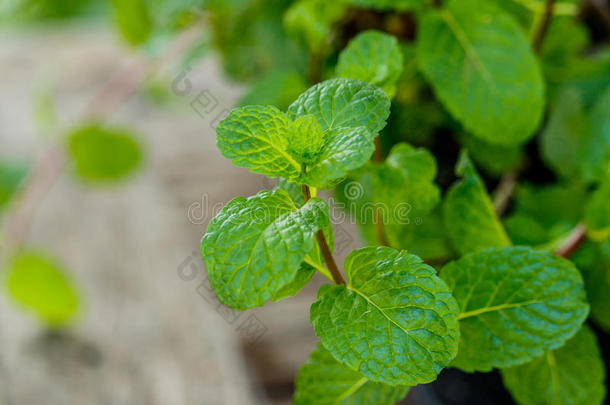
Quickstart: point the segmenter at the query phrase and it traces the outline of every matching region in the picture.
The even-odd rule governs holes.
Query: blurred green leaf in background
[[[133,135],[122,130],[103,127],[95,124],[82,127],[68,135],[68,150],[70,158],[73,164],[74,174],[82,180],[89,182],[112,181],[121,179],[130,174],[140,165],[143,153],[140,145]]]
[[[72,319],[79,307],[79,300],[70,280],[66,275],[65,269],[47,254],[31,251],[26,251],[17,255],[7,269],[6,280],[6,286],[10,296],[19,304],[32,312],[51,327],[60,326]]]
[[[0,162],[0,213],[4,210],[15,193],[27,175],[27,170],[26,166],[22,164],[8,163]]]

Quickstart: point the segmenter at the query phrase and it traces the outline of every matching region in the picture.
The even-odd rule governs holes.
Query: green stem
[[[325,237],[322,228],[316,232],[315,236],[320,249],[320,251],[329,270],[333,280],[335,284],[347,284],[343,278],[333,257]],[[311,192],[309,186],[302,184],[302,192],[304,197],[305,203],[311,198]]]
[[[531,35],[532,47],[537,54],[541,49],[544,38],[548,30],[549,25],[553,14],[553,11],[556,0],[546,0],[543,8],[540,14],[537,14],[534,21]]]
[[[334,280],[332,276],[328,270],[322,265],[318,263],[314,260],[308,255],[304,258],[305,263],[306,263],[313,267],[319,272],[331,281],[334,282]]]

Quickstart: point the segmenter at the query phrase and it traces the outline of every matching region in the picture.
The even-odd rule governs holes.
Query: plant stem
[[[309,186],[308,186],[304,184],[302,186],[302,192],[304,199],[305,203],[308,202],[311,198],[311,192]]]
[[[541,48],[544,38],[548,30],[549,24],[551,20],[553,14],[553,10],[556,0],[546,0],[544,5],[544,9],[542,10],[542,14],[539,18],[537,24],[535,21],[534,25],[532,37],[532,46],[535,52],[539,52]]]
[[[309,62],[309,79],[310,85],[315,85],[321,81],[322,71],[322,58],[320,52],[311,52]]]
[[[572,231],[565,240],[564,244],[555,252],[556,255],[561,257],[568,258],[572,256],[578,249],[584,241],[586,236],[586,226],[581,221]]]
[[[380,244],[383,246],[390,246],[388,241],[382,214],[377,204],[375,204],[374,211],[375,216],[374,221],[376,232],[376,234]],[[375,150],[373,158],[373,161],[378,164],[383,161],[383,154],[380,136],[376,136],[374,142],[375,140]]]
[[[308,255],[307,255],[303,261],[313,267],[323,275],[329,279],[330,281],[334,282],[334,280],[331,274],[328,270],[327,268],[322,265],[317,263]]]
[[[376,232],[379,242],[383,246],[390,246],[385,229],[385,225],[383,221],[383,216],[377,204],[375,204],[374,215],[375,213],[375,226]]]
[[[375,146],[375,150],[373,158],[374,163],[381,163],[383,160],[383,152],[381,142],[379,134],[374,140]]]
[[[331,253],[327,242],[322,229],[317,231],[315,236],[320,249],[321,253],[328,268],[329,269],[335,284],[346,284]],[[303,183],[302,187],[302,191],[304,198],[305,202],[309,201],[311,194],[309,187]]]
[[[499,217],[501,217],[507,208],[517,183],[517,174],[514,172],[509,172],[504,175],[501,180],[495,192],[495,197],[493,203],[496,212]]]

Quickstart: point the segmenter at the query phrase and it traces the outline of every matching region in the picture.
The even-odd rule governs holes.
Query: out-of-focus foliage
[[[246,93],[240,98],[239,105],[274,105],[281,109],[286,109],[299,95],[305,91],[307,87],[303,76],[295,72],[272,72],[255,81]]]
[[[456,167],[456,173],[462,178],[451,187],[445,197],[443,208],[443,214],[449,238],[454,248],[462,254],[478,251],[482,249],[510,245],[511,243],[496,213],[482,181],[467,154],[463,152]]]
[[[540,69],[525,35],[511,17],[488,3],[474,0],[449,0],[442,9],[428,11],[422,19],[418,34],[418,56],[421,68],[439,98],[456,119],[460,121],[468,131],[480,138],[494,144],[507,145],[521,144],[532,136],[540,123],[544,104],[544,86]]]
[[[308,0],[297,0],[286,12],[284,16],[284,23],[287,33],[300,42],[306,45],[311,52],[315,54],[325,53],[331,39],[332,27],[342,16],[346,9],[346,5],[344,1]]]
[[[112,4],[114,9],[117,25],[123,37],[131,44],[137,45],[146,41],[149,37],[151,30],[151,19],[147,5],[146,0],[112,0]]]
[[[396,84],[403,70],[403,63],[402,54],[397,41],[394,37],[375,31],[368,31],[360,34],[350,42],[346,48],[340,54],[336,69],[337,76],[357,79],[371,83],[383,89],[390,98],[394,96],[396,89]]]
[[[24,180],[27,173],[27,167],[22,164],[0,162],[0,214],[4,210],[15,193]]]
[[[502,370],[503,381],[518,403],[524,405],[549,404],[597,404],[603,401],[605,394],[604,380],[606,375],[601,355],[599,345],[594,333],[588,326],[584,326],[579,332],[562,347],[556,350],[548,351],[543,355],[532,361],[523,365]]]
[[[67,277],[63,267],[47,254],[31,251],[26,251],[18,254],[7,269],[6,280],[6,287],[11,297],[21,305],[33,313],[49,326],[60,326],[71,320],[78,309],[79,301],[71,282]]]
[[[0,22],[7,23],[13,23],[23,21],[31,21],[48,20],[65,19],[73,17],[86,15],[90,16],[100,11],[105,12],[106,6],[103,1],[99,0],[5,0],[0,5]]]
[[[460,140],[464,147],[467,148],[474,162],[475,162],[489,174],[493,176],[498,176],[504,173],[517,170],[523,163],[525,158],[523,147],[519,146],[505,146],[489,143],[467,133],[461,133]]]
[[[505,219],[505,226],[513,242],[518,245],[528,245],[543,246],[550,243],[549,247],[554,247],[553,241],[559,240],[573,229],[583,216],[583,206],[587,197],[585,186],[579,184],[561,183],[548,186],[538,187],[533,185],[523,184],[517,187],[514,200],[514,209]]]
[[[579,179],[589,183],[602,180],[610,171],[610,110],[610,86],[589,109],[586,108],[582,93],[575,87],[567,87],[558,97],[552,109],[549,123],[543,133],[542,138],[542,155],[548,163],[560,176],[570,179]]]
[[[605,242],[597,243],[588,242],[574,255],[573,260],[580,270],[584,278],[588,300],[591,306],[591,314],[594,321],[605,330],[610,332],[610,300],[608,300],[608,292],[610,289],[610,240]]]
[[[211,13],[210,20],[215,46],[221,53],[225,70],[233,78],[239,80],[251,79],[273,71],[293,71],[305,73],[307,68],[307,52],[286,35],[283,25],[283,16],[292,1],[286,0],[257,1],[253,0],[207,0],[203,8]]]
[[[559,84],[570,75],[571,66],[581,57],[585,48],[590,45],[590,39],[587,30],[581,22],[573,18],[567,17],[554,17],[551,21],[540,52],[541,61],[541,65],[547,81],[551,86]]]
[[[584,220],[587,227],[588,234],[591,239],[597,241],[602,241],[610,239],[610,178],[609,176],[591,196],[586,206]]]
[[[109,128],[94,124],[85,126],[74,131],[68,135],[68,152],[73,165],[74,174],[86,182],[99,182],[116,181],[133,172],[140,165],[142,158],[142,152],[141,147],[134,137],[127,131]]]
[[[10,9],[21,22],[97,14],[112,22],[126,42],[150,55],[159,55],[177,32],[198,23],[208,29],[175,65],[191,66],[207,54],[220,56],[226,76],[250,85],[234,111],[217,126],[219,149],[238,166],[281,179],[277,188],[247,199],[237,197],[212,221],[201,247],[213,286],[223,302],[239,310],[296,295],[317,271],[338,284],[321,288],[310,315],[322,344],[300,374],[295,402],[355,404],[388,403],[403,396],[407,386],[432,381],[448,364],[470,371],[502,367],[505,384],[519,404],[603,402],[601,359],[591,332],[581,327],[589,313],[598,326],[610,331],[610,216],[610,47],[604,41],[603,18],[592,16],[578,0],[556,0],[549,21],[545,17],[545,0],[339,0],[174,0],[51,1],[13,0],[0,5],[0,18],[6,21]],[[83,125],[67,136],[68,155],[75,174],[87,182],[114,180],[131,173],[141,160],[140,146],[126,131]],[[345,263],[346,281],[332,271],[333,238],[328,205],[317,197],[317,188],[333,188],[338,182],[337,195],[371,247],[352,252]],[[24,287],[17,295],[51,324],[62,322],[72,310],[69,297],[46,308]],[[13,195],[23,175],[0,168],[0,208]],[[41,129],[57,125],[49,92],[42,92],[37,108]],[[30,254],[25,262],[49,269],[55,266]],[[447,264],[439,273],[421,260]],[[336,386],[319,381],[319,375],[335,378]]]
[[[367,8],[379,10],[399,11],[416,10],[422,6],[427,2],[424,0],[348,0],[351,5]]]

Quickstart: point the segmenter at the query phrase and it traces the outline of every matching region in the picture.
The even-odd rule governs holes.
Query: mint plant
[[[526,364],[561,347],[579,331],[589,312],[582,276],[572,262],[529,247],[513,247],[496,215],[484,187],[467,155],[462,156],[458,172],[465,177],[449,191],[443,210],[451,228],[450,239],[462,247],[463,258],[448,263],[439,273],[413,254],[386,246],[357,249],[345,259],[345,280],[331,254],[332,236],[327,203],[315,197],[318,189],[327,189],[366,164],[374,152],[374,139],[385,124],[390,103],[385,93],[371,84],[354,79],[340,78],[325,81],[307,90],[284,112],[270,106],[248,106],[235,109],[217,128],[218,145],[223,155],[251,171],[285,179],[274,191],[263,191],[249,199],[239,197],[229,202],[210,223],[202,241],[202,253],[212,286],[221,302],[241,311],[296,294],[317,270],[334,283],[321,288],[311,310],[311,321],[321,344],[298,378],[295,404],[351,403],[390,404],[406,394],[408,387],[433,381],[444,367],[453,366],[469,371],[484,371]],[[387,162],[373,167],[396,174],[398,183],[412,183],[412,193],[429,188],[430,176],[420,169],[423,178],[417,183],[418,165],[408,170],[420,156],[406,144],[391,154]],[[344,389],[318,384],[330,368]],[[591,356],[599,361],[595,346],[590,346]],[[295,194],[293,184],[302,188],[302,197]]]
[[[252,88],[259,91],[277,81],[277,88],[243,98],[259,104],[236,107],[217,128],[217,143],[221,153],[239,167],[279,180],[276,187],[248,198],[236,197],[210,222],[200,248],[212,286],[221,302],[241,311],[297,294],[317,271],[330,281],[319,290],[309,316],[320,343],[296,377],[295,405],[342,404],[388,405],[402,400],[413,386],[434,381],[444,368],[453,367],[467,372],[500,370],[505,387],[519,404],[601,404],[605,396],[605,369],[595,334],[585,322],[589,316],[606,331],[610,322],[607,300],[610,253],[608,121],[609,60],[599,55],[595,62],[578,54],[590,43],[585,27],[575,18],[577,8],[572,2],[379,1],[349,0],[330,3],[316,0],[299,0],[288,6],[283,22],[286,33],[309,52],[308,79],[313,86],[287,104],[293,75],[273,73]],[[350,252],[341,268],[333,257],[333,234],[327,202],[317,197],[318,191],[333,189],[359,227],[367,246]],[[385,18],[383,30],[365,29],[343,44],[338,40],[360,10],[372,9]],[[446,177],[448,164],[427,147],[437,142],[458,142],[453,184],[439,184],[439,175]],[[533,159],[554,171],[555,181],[543,186],[518,179]],[[417,24],[414,39],[399,28],[405,14]],[[540,156],[532,157],[530,143],[540,144]],[[499,186],[493,196],[487,188],[496,181]]]
[[[602,404],[605,372],[597,339],[610,331],[610,113],[610,48],[603,41],[608,12],[603,5],[565,0],[278,0],[274,2],[205,0],[154,2],[146,0],[114,0],[106,4],[97,0],[57,1],[15,0],[0,10],[0,21],[66,18],[108,8],[117,33],[141,53],[156,60],[171,36],[190,26],[204,25],[207,32],[198,36],[177,65],[191,65],[211,46],[218,50],[226,73],[235,80],[252,82],[239,104],[217,127],[218,148],[235,165],[278,180],[276,188],[233,200],[210,222],[200,247],[210,281],[221,302],[243,311],[297,294],[318,271],[328,279],[311,308],[310,319],[320,343],[296,377],[295,404],[391,404],[401,400],[413,386],[434,381],[444,368],[453,367],[469,372],[499,370],[507,390],[519,404]],[[138,141],[126,131],[102,124],[113,104],[94,99],[91,110],[70,130],[59,129],[49,93],[35,102],[41,132],[65,134],[36,169],[0,161],[0,209],[7,219],[2,238],[8,293],[54,328],[70,320],[78,306],[78,297],[57,261],[30,248],[22,251],[24,232],[7,225],[33,214],[20,212],[20,193],[38,195],[34,179],[61,155],[76,178],[90,185],[122,180],[141,165],[143,154]],[[366,247],[351,252],[343,265],[333,258],[334,238],[328,205],[317,191],[332,189],[360,230]],[[133,91],[143,76],[109,83],[119,102]]]

